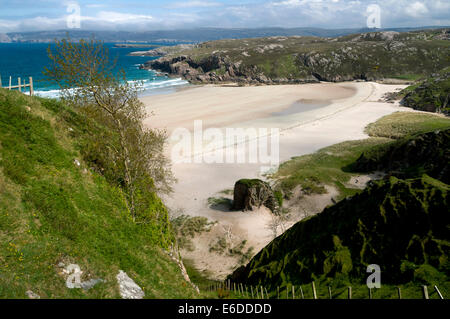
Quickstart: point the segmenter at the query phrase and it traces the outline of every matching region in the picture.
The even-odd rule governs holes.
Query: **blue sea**
[[[17,85],[18,76],[26,80],[26,84],[30,75],[33,79],[35,94],[46,97],[57,97],[59,93],[57,86],[50,83],[46,80],[42,73],[45,67],[49,65],[50,61],[47,55],[47,48],[53,44],[35,43],[0,43],[0,74],[2,82],[2,86],[5,87],[9,85],[9,77],[12,76],[12,85]],[[149,48],[117,48],[111,43],[105,43],[109,50],[111,61],[117,58],[117,63],[116,68],[125,70],[128,81],[136,81],[138,80],[143,82],[143,90],[142,95],[149,95],[169,92],[175,88],[181,86],[188,85],[188,82],[181,79],[170,78],[163,76],[156,76],[156,72],[151,70],[143,70],[139,69],[139,65],[156,58],[151,57],[133,56],[127,55],[131,52],[149,50],[160,44],[156,43],[149,44]]]

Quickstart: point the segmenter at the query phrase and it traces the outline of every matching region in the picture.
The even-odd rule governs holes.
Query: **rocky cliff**
[[[434,30],[403,33],[391,32],[378,32],[334,38],[300,37],[277,37],[237,40],[223,40],[202,43],[193,48],[165,56],[157,60],[147,62],[142,68],[157,70],[182,77],[192,82],[208,83],[235,82],[243,84],[270,84],[303,83],[325,81],[372,80],[421,74],[427,75],[449,65],[450,45],[448,38],[448,30]]]

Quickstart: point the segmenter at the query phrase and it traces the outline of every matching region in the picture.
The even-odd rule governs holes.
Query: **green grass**
[[[205,293],[206,287],[207,287],[216,283],[218,281],[211,279],[211,274],[208,270],[201,271],[196,268],[193,261],[189,259],[183,259],[183,261],[184,265],[192,283],[193,283],[199,288],[202,293]]]
[[[408,135],[421,133],[436,130],[450,128],[450,118],[438,116],[433,114],[406,112],[398,112],[382,118],[376,122],[368,125],[365,131],[370,137],[383,137],[393,139],[398,139]]]
[[[26,298],[25,291],[31,290],[44,298],[120,298],[119,291],[115,277],[119,270],[123,270],[143,288],[147,298],[191,298],[196,296],[192,288],[184,280],[178,267],[163,251],[172,240],[169,224],[163,221],[167,218],[167,210],[157,196],[152,199],[154,212],[160,216],[157,222],[139,225],[131,221],[121,190],[113,186],[102,176],[91,170],[89,164],[83,160],[79,147],[84,145],[82,138],[87,120],[77,113],[67,109],[61,103],[45,99],[31,98],[19,93],[0,90],[0,298]],[[61,270],[57,265],[61,262],[78,264],[83,272],[82,281],[91,278],[101,278],[107,281],[87,291],[67,288]],[[81,162],[80,167],[74,164],[75,158]]]
[[[423,75],[421,74],[401,74],[399,75],[395,75],[391,77],[391,78],[395,79],[411,81],[415,81],[419,80],[423,78]]]

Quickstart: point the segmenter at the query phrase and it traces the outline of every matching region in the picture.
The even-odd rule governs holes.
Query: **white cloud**
[[[86,5],[85,6],[85,7],[90,8],[102,8],[107,6],[103,4],[88,4]]]
[[[412,4],[406,7],[405,12],[412,17],[418,18],[428,13],[429,11],[427,7],[424,3],[417,1]]]
[[[83,17],[82,20],[94,20],[92,21],[98,20],[103,22],[116,23],[131,23],[135,24],[139,22],[146,22],[154,20],[153,16],[147,15],[138,15],[134,14],[124,13],[109,11],[100,11],[96,17]]]
[[[382,27],[398,27],[436,25],[450,25],[450,18],[448,14],[450,7],[450,0],[295,0],[274,0],[248,1],[244,4],[236,5],[218,2],[218,0],[203,0],[177,1],[169,5],[165,1],[161,1],[161,6],[156,9],[149,7],[140,7],[137,12],[135,7],[122,0],[123,10],[115,9],[103,2],[99,4],[94,1],[81,6],[81,25],[83,30],[124,30],[133,31],[201,27],[247,27],[251,28],[276,26],[281,27],[309,27],[334,28],[362,28],[366,26],[367,17],[366,12],[368,4],[377,3],[381,8]],[[66,28],[66,18],[68,14],[64,6],[60,6],[59,12],[55,10],[48,17],[44,10],[36,10],[36,17],[28,17],[18,18],[15,14],[9,17],[3,13],[0,20],[0,32],[52,30]]]

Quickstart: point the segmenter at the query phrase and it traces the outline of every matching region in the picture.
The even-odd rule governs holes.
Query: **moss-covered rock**
[[[258,179],[242,179],[235,184],[234,193],[233,209],[247,211],[251,211],[262,206],[269,208],[273,213],[278,213],[280,208],[279,203],[271,187],[268,183]]]

